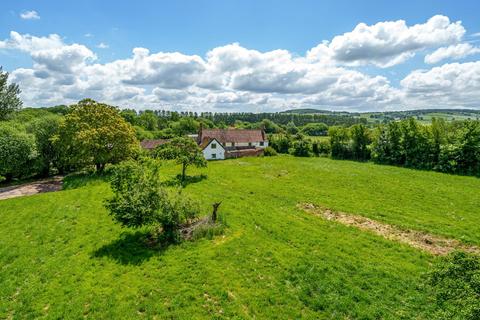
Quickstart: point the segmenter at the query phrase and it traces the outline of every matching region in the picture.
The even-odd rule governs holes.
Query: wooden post
[[[217,203],[213,203],[212,222],[213,221],[215,223],[217,219],[217,212],[218,208],[222,202],[215,202]]]

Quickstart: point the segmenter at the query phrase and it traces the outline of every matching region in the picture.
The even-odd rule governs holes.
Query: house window
[[[233,148],[235,146],[235,142],[233,142],[231,144]]]
[[[216,149],[216,145],[217,147],[216,143],[212,143],[211,146],[212,149]]]
[[[264,146],[264,142],[262,141],[260,141],[260,146]]]
[[[249,141],[248,146],[252,146],[252,143],[250,142]]]
[[[211,157],[212,155],[212,159],[216,159],[216,154],[212,154]]]

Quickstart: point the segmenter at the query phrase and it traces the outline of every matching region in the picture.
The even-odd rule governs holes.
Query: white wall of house
[[[207,160],[225,159],[225,150],[219,142],[215,139],[213,139],[202,151],[205,158]]]
[[[235,143],[235,146],[239,147],[252,146],[260,148],[264,148],[268,146],[268,141],[264,141],[263,144],[259,141],[257,142],[252,142],[251,144],[247,143]],[[228,142],[224,144],[227,147],[231,147],[232,145],[232,143]]]

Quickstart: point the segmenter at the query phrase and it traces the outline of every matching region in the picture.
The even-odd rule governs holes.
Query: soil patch
[[[454,239],[450,239],[414,230],[404,229],[391,225],[380,222],[361,216],[340,212],[336,212],[326,208],[309,203],[303,203],[298,205],[299,208],[307,212],[331,221],[335,221],[347,225],[355,227],[362,230],[370,231],[387,239],[404,243],[435,255],[445,255],[455,250],[459,250],[480,255],[480,248],[476,246],[466,245]]]
[[[30,183],[1,188],[0,189],[0,200],[36,194],[41,193],[57,191],[61,190],[62,188],[63,177],[59,176],[49,179],[41,180]]]

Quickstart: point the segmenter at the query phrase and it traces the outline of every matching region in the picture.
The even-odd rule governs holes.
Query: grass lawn
[[[297,209],[298,202],[312,202],[340,211],[358,214],[389,223],[458,239],[467,243],[480,244],[480,196],[480,179],[322,158],[298,158],[279,156],[268,158],[247,158],[209,163],[208,168],[188,171],[191,175],[203,173],[207,178],[187,186],[184,190],[201,201],[206,214],[214,201],[223,201],[220,210],[226,217],[228,228],[224,236],[171,246],[161,251],[149,250],[138,241],[144,230],[131,231],[115,225],[103,207],[103,200],[110,195],[108,184],[99,179],[69,179],[65,191],[0,201],[0,318],[57,318],[128,319],[136,318],[209,319],[221,318],[296,319],[429,319],[429,295],[422,290],[422,277],[436,258],[420,251],[353,228],[320,219]],[[170,179],[179,172],[179,168],[166,163],[164,171],[165,179]]]

